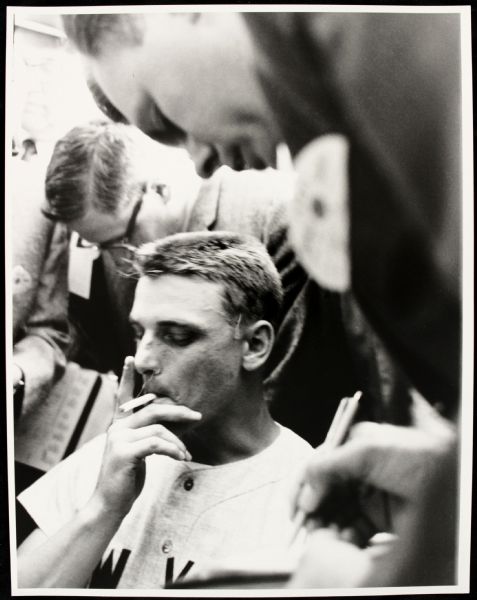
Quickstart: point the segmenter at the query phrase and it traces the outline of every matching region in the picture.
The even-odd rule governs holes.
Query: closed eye
[[[163,340],[166,343],[170,345],[182,347],[186,346],[197,340],[200,336],[199,332],[189,327],[174,325],[163,325],[159,331],[159,338]]]
[[[128,124],[128,120],[126,118],[110,101],[106,96],[98,84],[92,79],[88,79],[87,84],[90,91],[96,104],[103,114],[105,115],[114,122]]]
[[[166,145],[181,146],[186,141],[187,135],[182,129],[166,117],[155,103],[151,102],[149,110],[150,112],[149,125],[147,129],[147,135],[157,141]]]

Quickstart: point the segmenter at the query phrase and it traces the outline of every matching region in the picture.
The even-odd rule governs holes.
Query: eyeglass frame
[[[138,215],[143,203],[142,195],[135,204],[128,222],[125,233],[100,243],[90,243],[80,237],[78,240],[78,246],[84,248],[96,248],[102,251],[123,248],[127,248],[130,246],[129,241],[135,226]]]
[[[169,185],[162,183],[152,184],[148,182],[143,184],[142,190],[142,194],[135,204],[124,235],[118,236],[104,242],[96,243],[89,243],[80,237],[78,241],[78,246],[84,248],[95,247],[100,250],[108,250],[124,248],[130,248],[129,239],[130,238],[135,226],[138,214],[142,206],[143,200],[143,196],[151,186],[163,199],[166,203],[169,199],[170,193]]]

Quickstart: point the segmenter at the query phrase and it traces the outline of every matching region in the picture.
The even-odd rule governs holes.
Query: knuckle
[[[148,414],[150,415],[154,415],[157,411],[158,405],[154,403],[149,403],[151,404],[147,404],[142,410]]]
[[[163,435],[165,431],[165,427],[164,426],[160,424],[156,424],[154,427],[154,435],[158,436],[162,436]]]
[[[149,450],[152,452],[160,452],[161,448],[161,441],[156,438],[151,438],[150,442],[149,443]]]

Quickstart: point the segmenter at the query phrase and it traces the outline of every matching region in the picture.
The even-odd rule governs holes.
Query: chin
[[[169,422],[164,424],[167,429],[169,430],[181,439],[187,436],[197,425],[197,423],[185,423],[173,422]]]

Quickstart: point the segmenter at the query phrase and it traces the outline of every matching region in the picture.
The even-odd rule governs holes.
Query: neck
[[[182,438],[195,462],[214,465],[224,464],[251,457],[268,447],[276,438],[279,432],[278,426],[272,418],[260,387],[259,390],[242,393],[239,398],[227,404],[224,410],[226,416],[222,413],[211,418],[194,431]]]

